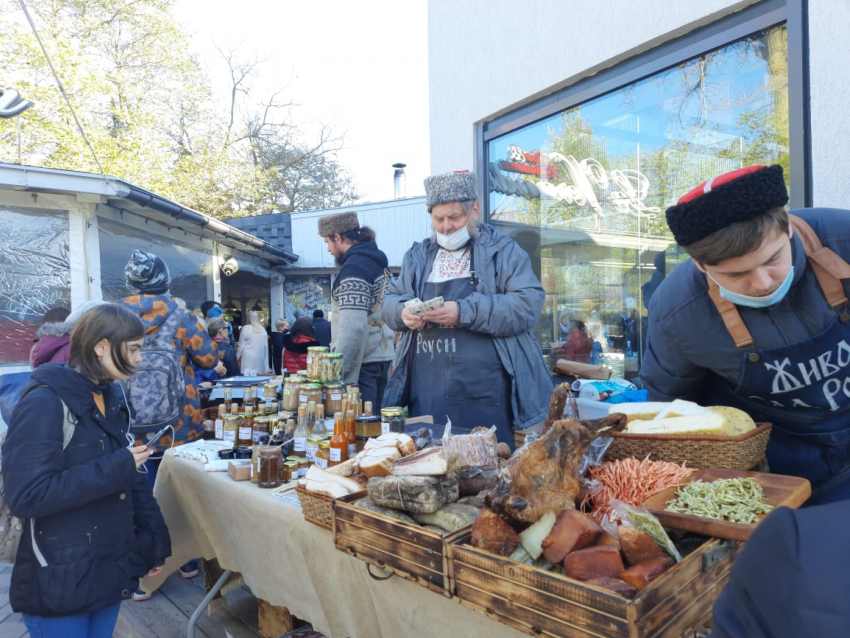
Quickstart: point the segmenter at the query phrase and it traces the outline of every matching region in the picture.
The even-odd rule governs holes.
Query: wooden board
[[[746,541],[758,523],[744,524],[681,513],[667,511],[666,507],[669,502],[675,499],[678,486],[671,486],[647,500],[643,505],[658,517],[664,527],[688,531],[713,537],[741,541]],[[774,474],[715,468],[696,470],[692,475],[679,484],[683,485],[698,480],[708,482],[720,479],[741,478],[753,478],[762,486],[767,503],[775,507],[782,506],[796,508],[802,505],[811,495],[811,487],[808,480],[796,477]],[[759,515],[759,521],[767,515]]]

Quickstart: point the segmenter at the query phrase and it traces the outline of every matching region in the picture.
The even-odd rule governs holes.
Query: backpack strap
[[[789,215],[789,222],[794,231],[800,238],[806,255],[830,308],[835,309],[845,305],[848,301],[841,279],[850,279],[850,265],[829,248],[825,247],[810,225],[798,216]],[[730,301],[721,297],[719,287],[710,277],[706,277],[710,296],[737,348],[747,348],[755,342],[742,319],[736,305]]]

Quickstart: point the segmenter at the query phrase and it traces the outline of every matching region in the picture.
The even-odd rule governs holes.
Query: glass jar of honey
[[[303,383],[300,388],[299,395],[299,403],[307,404],[308,402],[322,403],[322,386],[318,383]]]
[[[329,416],[343,410],[343,402],[345,390],[345,385],[341,382],[324,383],[324,387],[325,401],[324,399],[325,414]]]
[[[318,449],[315,454],[314,461],[315,465],[323,469],[327,469],[329,467],[330,459],[330,443],[326,442],[323,442],[318,444]]]
[[[259,454],[257,464],[258,486],[262,488],[272,488],[277,487],[281,484],[282,472],[282,458],[279,446],[259,446]]]

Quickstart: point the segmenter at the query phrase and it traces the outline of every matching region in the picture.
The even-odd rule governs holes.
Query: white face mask
[[[470,238],[468,227],[466,225],[461,228],[449,234],[443,234],[436,231],[436,239],[438,244],[447,250],[456,250],[466,245]]]

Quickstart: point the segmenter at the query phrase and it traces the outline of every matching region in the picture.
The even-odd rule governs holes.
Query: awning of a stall
[[[9,187],[17,191],[86,195],[120,210],[124,210],[230,247],[264,259],[281,266],[289,265],[298,260],[298,255],[272,245],[248,233],[116,177],[80,172],[0,163],[0,187]]]

